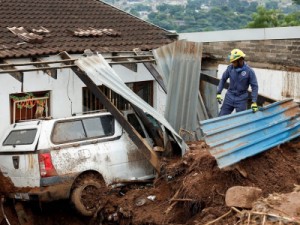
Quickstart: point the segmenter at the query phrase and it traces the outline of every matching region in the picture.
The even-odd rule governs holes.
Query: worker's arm
[[[228,67],[225,72],[224,72],[217,88],[217,94],[221,94],[222,91],[224,87],[224,85],[229,77],[229,72]]]
[[[255,73],[251,68],[250,71],[250,84],[252,92],[251,94],[252,102],[256,102],[255,103],[257,102],[258,92],[258,84],[257,79]]]

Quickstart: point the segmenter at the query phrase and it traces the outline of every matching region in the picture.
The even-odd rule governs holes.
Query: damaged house
[[[152,74],[156,74],[152,65],[153,60],[151,50],[173,42],[178,36],[139,19],[103,2],[94,0],[79,1],[22,1],[1,1],[0,26],[1,31],[0,40],[0,46],[1,74],[0,78],[1,88],[0,93],[1,99],[0,136],[9,125],[16,122],[44,117],[58,118],[91,111],[102,110],[103,106],[78,78],[74,74],[71,69],[72,60],[66,60],[60,53],[66,51],[73,60],[85,54],[85,55],[101,53],[113,69],[130,88],[147,103],[163,113],[165,93],[163,89],[155,79],[159,81],[159,77],[155,78]],[[128,102],[110,89],[98,83],[100,88],[119,110],[130,110]]]
[[[162,115],[164,109],[166,89],[159,74],[153,64],[154,60],[152,50],[161,46],[172,43],[177,39],[177,35],[150,24],[100,1],[93,0],[71,1],[18,1],[1,1],[0,18],[0,65],[1,101],[0,134],[1,140],[0,179],[1,193],[14,199],[49,201],[70,198],[78,211],[84,215],[91,216],[97,209],[97,200],[90,204],[81,198],[88,193],[93,197],[97,190],[100,196],[104,193],[103,188],[110,184],[150,179],[161,169],[159,157],[161,152],[170,153],[174,148],[179,156],[187,150],[185,143]]]

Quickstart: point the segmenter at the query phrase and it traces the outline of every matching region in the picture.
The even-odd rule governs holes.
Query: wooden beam
[[[119,64],[125,67],[134,72],[137,72],[137,68],[138,68],[136,63],[129,63],[130,61],[129,62],[128,58],[120,58],[118,55],[118,53],[112,53],[113,58],[112,56],[111,60],[112,58],[112,62],[121,62],[123,61],[124,63],[124,59],[127,63],[128,62],[127,64]]]
[[[154,78],[162,88],[163,89],[165,93],[167,93],[167,89],[162,78],[162,77],[153,65],[153,64],[149,62],[145,62],[143,63],[144,65],[148,70]],[[141,52],[141,50],[137,48],[138,49],[134,49],[135,55],[136,53],[137,57],[139,57],[143,56],[143,54],[145,53]]]
[[[158,146],[163,148],[164,150],[164,145],[163,140],[159,133],[160,133],[159,128],[156,128],[151,122],[144,112],[144,111],[134,105],[131,104],[131,105],[133,109],[136,113],[139,118],[140,118],[146,129],[149,135],[152,139],[154,142],[154,146]]]
[[[76,67],[76,65],[69,65],[65,66],[51,67],[36,68],[24,69],[8,69],[0,71],[0,74],[9,73],[19,73],[21,72],[23,74],[25,72],[37,71],[49,69],[49,70],[52,69],[63,69],[67,68]]]
[[[126,119],[123,115],[110,101],[105,95],[92,80],[87,74],[78,67],[72,67],[72,70],[94,95],[104,106],[115,118],[120,124],[128,134],[131,139],[138,148],[138,149],[152,165],[158,173],[160,172],[161,164],[159,159],[155,151],[153,151],[149,144],[145,141]],[[60,55],[62,59],[71,59],[67,52],[61,52]]]
[[[18,63],[0,64],[0,68],[2,66],[8,66],[6,65],[13,66],[18,66],[35,65],[42,64],[46,63],[49,64],[60,63],[73,62],[77,59],[72,59],[68,60],[54,60],[42,62],[43,61],[29,62]],[[151,57],[153,58],[153,56],[154,55],[144,55],[138,56],[132,55],[134,56],[119,56],[103,57],[106,59],[126,59],[130,58],[139,59],[143,59]],[[152,60],[153,62],[154,60],[152,58]],[[3,63],[3,60],[2,62]],[[1,61],[0,62],[1,63]]]
[[[162,77],[153,65],[154,64],[147,62],[142,63],[144,64],[144,65],[152,75],[154,78],[162,88],[163,89],[165,93],[167,93],[167,89],[162,78]]]
[[[23,83],[23,72],[17,71],[17,69],[13,66],[9,65],[6,61],[1,61],[2,65],[1,63],[0,69],[5,70],[3,71],[7,71],[9,72],[4,72],[9,74],[13,77],[20,82]],[[12,72],[11,70],[16,70]]]
[[[70,64],[70,65],[61,66],[47,67],[36,68],[24,69],[13,69],[0,71],[0,74],[7,73],[24,72],[36,71],[43,70],[59,69],[63,69],[68,68],[75,67],[77,66],[71,63]],[[113,62],[109,62],[107,63],[111,65],[120,64],[125,64],[130,63],[128,64],[135,63],[152,62],[156,60],[138,60],[140,61],[136,61],[132,62],[131,61]],[[68,62],[73,62],[76,60],[72,60]],[[0,67],[1,69],[1,65]]]
[[[42,70],[43,72],[47,74],[51,77],[55,79],[57,79],[57,69],[43,69],[44,68],[48,68],[50,67],[47,63],[42,61],[41,59],[37,58],[32,58],[32,61],[35,62],[41,62],[41,64],[35,64],[34,66],[38,68],[42,68]]]

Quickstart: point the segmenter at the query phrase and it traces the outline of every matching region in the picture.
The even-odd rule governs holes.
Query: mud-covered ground
[[[26,224],[51,225],[65,225],[69,224],[80,225],[120,224],[125,225],[130,224],[134,225],[193,224],[204,225],[223,215],[231,209],[225,205],[225,194],[228,188],[235,186],[250,186],[262,188],[264,198],[273,193],[287,193],[293,191],[295,185],[300,184],[300,143],[295,141],[277,147],[238,163],[239,169],[234,167],[224,170],[219,169],[214,158],[209,154],[204,143],[200,142],[189,143],[190,151],[181,159],[165,159],[162,175],[156,178],[153,183],[143,184],[136,184],[112,190],[105,200],[106,204],[91,218],[83,217],[77,214],[68,201],[61,201],[45,204],[40,204],[25,203],[25,210],[32,220]],[[16,211],[12,206],[14,202],[8,201],[4,203],[4,211],[10,225],[19,225]],[[232,212],[223,218],[212,224],[240,224],[236,213]],[[0,225],[8,224],[0,212]]]

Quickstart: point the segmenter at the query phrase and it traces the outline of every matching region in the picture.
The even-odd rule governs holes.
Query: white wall
[[[185,39],[189,41],[200,42],[210,42],[231,41],[254,40],[279,39],[294,39],[300,37],[300,26],[296,26],[292,27],[284,27],[268,28],[248,29],[232,30],[216,31],[204,32],[182,33],[179,34],[179,39]]]
[[[159,82],[154,82],[154,86],[153,91],[154,89],[154,94],[153,98],[155,99],[153,107],[162,115],[164,115],[166,104],[167,96],[163,89],[162,88],[158,83]]]
[[[57,69],[57,79],[54,79],[41,71],[24,72],[23,92],[22,89],[22,84],[10,75],[8,74],[0,74],[0,82],[1,86],[0,91],[0,100],[1,104],[0,111],[0,137],[10,124],[10,105],[9,94],[15,93],[43,91],[50,91],[51,100],[50,105],[50,110],[52,118],[57,118],[70,116],[74,113],[78,113],[82,112],[82,89],[85,85],[81,81],[70,69]],[[134,72],[121,65],[114,65],[112,67],[125,83],[154,80],[153,76],[150,73],[142,64],[138,64],[138,71]],[[158,109],[163,115],[164,105],[164,93],[155,81],[154,84],[154,107]],[[59,56],[52,56],[43,59],[43,61],[49,61],[60,60]],[[28,59],[19,59],[17,60],[9,60],[10,63],[30,62]],[[35,68],[31,66],[19,67],[20,68]],[[61,64],[52,64],[49,66],[58,66]]]

